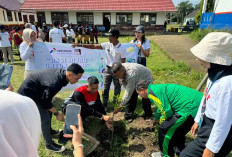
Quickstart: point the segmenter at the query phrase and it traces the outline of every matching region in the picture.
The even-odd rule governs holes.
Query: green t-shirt
[[[154,85],[150,84],[148,87],[147,91],[148,97],[157,107],[157,111],[155,114],[155,120],[160,120],[161,123],[171,117],[175,112],[182,116],[186,117],[190,115],[194,118],[196,116],[203,94],[200,92],[190,88],[183,86],[175,84],[160,84]]]

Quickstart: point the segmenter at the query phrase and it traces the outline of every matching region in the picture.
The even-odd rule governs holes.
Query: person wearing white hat
[[[64,27],[66,38],[67,36],[68,42],[68,43],[72,43],[72,38],[73,34],[70,29],[68,25],[69,24],[66,24],[62,27]]]
[[[218,32],[213,32],[205,36],[200,42],[190,50],[198,59],[204,67],[205,66],[208,70],[208,76],[209,76],[202,100],[196,116],[194,120],[195,122],[191,130],[191,134],[195,136],[197,135],[196,139],[192,142],[181,152],[180,157],[196,157],[200,156],[205,157],[224,157],[228,155],[232,149],[232,143],[231,145],[232,137],[232,81],[232,68],[230,56],[232,52],[232,36],[230,33]]]

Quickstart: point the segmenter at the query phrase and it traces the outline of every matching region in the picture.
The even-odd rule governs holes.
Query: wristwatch
[[[59,112],[57,111],[54,113],[52,113],[56,116],[57,116]]]

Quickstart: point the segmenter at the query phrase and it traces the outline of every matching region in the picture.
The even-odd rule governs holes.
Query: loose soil
[[[136,118],[126,126],[123,122],[124,120],[124,114],[123,112],[119,112],[114,118],[114,134],[116,134],[126,143],[128,143],[128,149],[127,153],[123,153],[119,156],[135,157],[150,157],[152,152],[157,151],[159,150],[158,145],[158,144],[155,140],[154,136],[155,136],[154,130],[152,130],[151,123],[145,121],[143,117],[138,117]],[[120,155],[109,154],[110,147],[117,147],[117,142],[116,145],[111,143],[111,132],[106,128],[102,128],[97,135],[96,138],[100,143],[98,147],[104,148],[102,149],[98,149],[92,152],[88,157],[95,157],[99,156],[104,157],[110,157],[117,156],[117,157]]]

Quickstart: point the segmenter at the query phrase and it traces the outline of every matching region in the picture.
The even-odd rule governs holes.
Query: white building
[[[39,25],[43,23],[50,24],[55,20],[63,21],[64,24],[93,24],[101,27],[104,26],[107,30],[111,27],[115,27],[119,28],[122,32],[127,31],[134,29],[137,25],[143,25],[147,26],[147,29],[153,31],[158,31],[163,30],[163,26],[166,12],[174,12],[175,8],[173,2],[170,0],[112,0],[71,0],[67,1],[55,0],[25,0],[25,1],[21,8],[22,11],[31,12],[35,12],[36,14],[35,21],[37,21]]]

